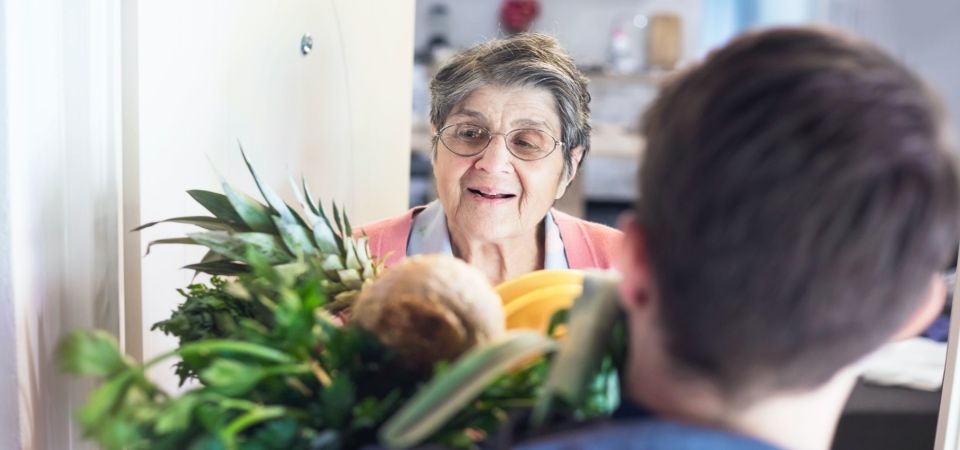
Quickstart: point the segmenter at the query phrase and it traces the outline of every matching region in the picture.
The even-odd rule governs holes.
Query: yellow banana
[[[584,276],[583,272],[579,270],[569,269],[564,269],[560,270],[539,270],[528,273],[502,283],[495,288],[502,300],[504,305],[509,304],[518,297],[544,287],[566,284],[582,284]]]
[[[551,318],[555,312],[561,309],[570,307],[575,299],[579,297],[582,291],[582,284],[572,284],[568,283],[543,287],[518,297],[506,305],[504,309],[507,329],[532,329],[542,332],[546,332]]]

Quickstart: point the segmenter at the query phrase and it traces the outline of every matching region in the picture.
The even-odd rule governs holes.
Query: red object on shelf
[[[527,31],[540,12],[540,4],[538,0],[504,0],[501,6],[500,11],[501,22],[506,30],[511,33],[517,33]]]

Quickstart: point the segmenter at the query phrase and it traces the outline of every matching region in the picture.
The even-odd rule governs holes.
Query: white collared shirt
[[[442,206],[438,201],[432,201],[417,215],[413,219],[406,251],[407,256],[420,254],[439,253],[453,255],[446,219]],[[544,269],[565,269],[569,267],[559,230],[550,211],[547,211],[544,222]]]

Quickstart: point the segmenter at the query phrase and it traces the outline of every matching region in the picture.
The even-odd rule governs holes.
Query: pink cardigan
[[[579,219],[554,209],[551,211],[559,230],[568,262],[569,267],[573,269],[583,269],[592,268],[607,269],[612,267],[622,240],[622,233],[607,226]],[[406,257],[407,244],[414,215],[424,207],[416,207],[399,216],[386,219],[362,227],[360,231],[368,236],[370,248],[373,255],[380,258],[386,256],[385,265],[389,267]]]

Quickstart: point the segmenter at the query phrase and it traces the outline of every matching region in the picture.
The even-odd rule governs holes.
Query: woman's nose
[[[506,141],[502,135],[495,135],[491,141],[475,163],[475,168],[492,173],[510,172],[512,168],[511,154],[506,147]]]

